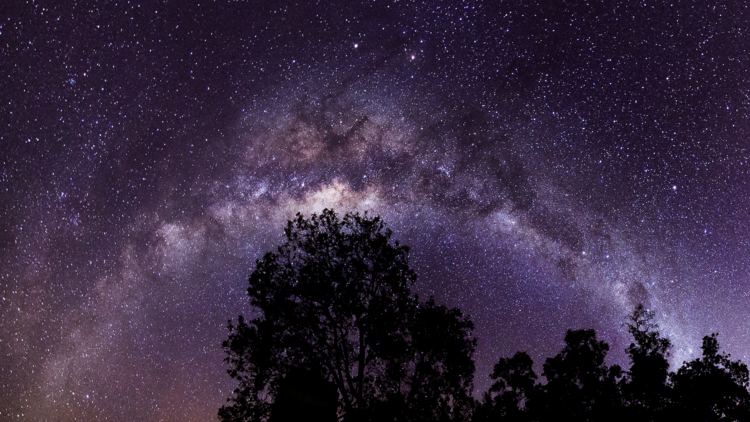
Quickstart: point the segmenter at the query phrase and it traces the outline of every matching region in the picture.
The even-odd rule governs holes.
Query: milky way
[[[184,421],[212,420],[234,387],[222,361],[227,319],[252,315],[245,292],[256,259],[279,243],[286,219],[332,208],[338,213],[363,212],[382,216],[399,241],[411,247],[411,262],[419,277],[415,291],[468,313],[476,325],[476,393],[488,388],[488,373],[498,358],[526,349],[538,364],[560,350],[566,329],[592,328],[611,345],[611,362],[626,365],[624,318],[640,302],[654,310],[662,331],[674,342],[673,365],[696,356],[702,336],[719,331],[719,343],[736,358],[750,361],[750,185],[750,41],[748,9],[739,2],[582,2],[377,1],[318,5],[287,2],[77,2],[13,1],[0,12],[0,258],[0,387],[0,419]]]

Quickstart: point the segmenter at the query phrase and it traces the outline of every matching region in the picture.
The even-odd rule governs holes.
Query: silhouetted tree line
[[[565,346],[559,354],[545,361],[542,374],[547,382],[538,382],[531,358],[524,352],[518,352],[513,357],[499,359],[491,376],[494,383],[477,405],[472,418],[475,422],[498,421],[541,421],[564,420],[589,421],[750,421],[750,395],[748,391],[748,367],[743,363],[731,360],[728,354],[719,352],[716,333],[703,338],[702,357],[686,363],[676,372],[669,373],[668,353],[672,343],[658,332],[653,313],[638,305],[629,317],[627,327],[634,340],[626,350],[631,362],[630,370],[624,371],[617,365],[609,367],[603,362],[610,347],[607,343],[597,340],[594,330],[569,330],[565,337]]]
[[[610,421],[625,420],[750,421],[750,402],[748,366],[719,351],[716,333],[703,338],[702,355],[670,374],[668,360],[671,342],[660,334],[652,313],[639,304],[628,318],[627,327],[634,341],[626,349],[631,362],[629,370],[604,364],[610,345],[597,339],[594,330],[568,330],[562,352],[544,362],[540,381],[526,352],[498,360],[491,375],[492,385],[479,401],[471,396],[475,366],[472,357],[476,343],[472,335],[473,323],[457,309],[436,305],[433,299],[422,300],[409,289],[417,277],[408,264],[408,248],[391,239],[392,233],[379,218],[347,213],[341,220],[332,210],[305,219],[301,214],[287,224],[283,245],[261,258],[249,279],[248,293],[258,316],[247,322],[241,315],[236,323],[229,321],[229,338],[223,343],[230,374],[240,385],[219,411],[221,421],[318,421],[322,422],[449,421]]]

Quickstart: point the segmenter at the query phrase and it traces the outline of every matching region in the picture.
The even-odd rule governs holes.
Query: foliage
[[[601,420],[607,415],[615,412],[619,409],[617,381],[621,374],[620,366],[607,367],[604,361],[610,346],[605,342],[597,340],[594,330],[568,330],[565,339],[565,346],[559,354],[552,358],[548,358],[543,366],[543,374],[548,381],[543,390],[543,400],[546,406],[540,410],[543,419],[548,420],[558,419],[567,420]]]
[[[377,418],[402,419],[408,415],[424,420],[464,418],[470,410],[474,365],[471,358],[476,342],[470,335],[474,325],[457,310],[435,305],[434,300],[422,302],[409,290],[417,277],[408,265],[408,248],[391,239],[392,235],[380,218],[349,214],[340,219],[330,209],[306,219],[300,214],[286,225],[283,244],[259,260],[250,278],[248,293],[258,316],[247,323],[241,315],[236,325],[229,323],[230,337],[223,343],[230,374],[240,385],[219,412],[222,421],[266,420],[281,380],[289,369],[298,367],[318,374],[335,385],[339,395],[339,415],[351,421]]]
[[[476,340],[468,336],[474,326],[470,320],[464,318],[459,310],[436,305],[432,297],[425,303],[420,303],[417,307],[411,328],[410,356],[414,356],[413,361],[408,365],[414,368],[410,373],[407,382],[409,390],[408,401],[411,410],[407,415],[406,420],[420,420],[433,413],[436,420],[465,420],[469,417],[473,401],[471,396],[473,376],[475,368],[471,355],[476,345]]]
[[[747,389],[749,376],[747,366],[739,361],[732,361],[729,354],[720,352],[716,333],[703,338],[702,348],[703,352],[702,357],[686,363],[671,377],[674,385],[674,415],[679,418],[706,421],[750,421],[750,394]]]
[[[494,367],[491,377],[494,381],[489,391],[485,395],[483,403],[478,407],[474,418],[474,422],[499,420],[516,421],[530,421],[532,416],[530,410],[533,405],[534,399],[539,395],[539,388],[536,384],[537,376],[533,369],[533,362],[530,356],[524,352],[517,352],[512,358],[501,358]]]
[[[750,374],[746,365],[739,361],[732,361],[729,354],[720,353],[716,334],[703,338],[703,357],[686,363],[675,373],[670,373],[668,359],[672,341],[659,333],[654,314],[639,304],[628,318],[626,326],[634,341],[625,349],[633,364],[625,373],[616,365],[608,367],[605,360],[609,347],[605,342],[597,340],[594,330],[567,331],[564,349],[554,357],[547,359],[543,366],[544,383],[537,383],[531,358],[522,351],[509,358],[501,358],[495,366],[491,378],[494,382],[473,414],[472,422],[507,421],[549,421],[566,420],[589,421],[650,421],[683,420],[710,421],[750,421]]]
[[[218,413],[222,422],[267,421],[272,410],[280,422],[289,414],[288,403],[306,399],[305,409],[329,409],[319,415],[330,420],[335,398],[337,419],[347,422],[452,421],[544,421],[563,420],[592,421],[643,420],[750,421],[750,373],[746,365],[720,352],[716,333],[703,338],[702,357],[685,363],[675,373],[669,373],[670,340],[661,335],[653,313],[638,304],[625,324],[633,340],[625,350],[632,362],[628,371],[604,363],[610,346],[596,338],[595,330],[567,330],[563,349],[543,364],[544,383],[537,380],[531,357],[524,351],[498,361],[491,375],[492,385],[477,405],[471,396],[474,368],[472,357],[477,340],[472,337],[473,323],[458,310],[436,304],[433,298],[423,301],[410,290],[417,277],[409,266],[409,249],[392,240],[392,233],[379,218],[347,213],[341,220],[333,211],[325,210],[306,219],[300,214],[286,225],[284,243],[260,259],[249,279],[248,293],[257,316],[247,322],[241,315],[235,323],[229,321],[229,338],[223,343],[230,375],[239,385]],[[315,380],[306,383],[293,381],[295,370],[300,379]],[[330,394],[323,394],[324,386],[330,386]]]
[[[661,336],[658,330],[658,326],[654,321],[654,313],[645,309],[640,303],[628,319],[627,328],[634,340],[626,349],[631,361],[631,366],[628,372],[628,378],[622,387],[624,398],[628,407],[628,415],[632,418],[640,420],[661,420],[670,418],[665,412],[670,399],[670,389],[668,384],[669,364],[668,360],[671,343],[669,339]]]

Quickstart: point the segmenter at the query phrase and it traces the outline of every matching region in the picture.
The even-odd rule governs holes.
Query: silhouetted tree
[[[658,326],[654,321],[654,314],[639,304],[628,318],[627,328],[634,340],[626,349],[631,361],[631,366],[627,375],[626,381],[622,387],[624,398],[627,404],[627,414],[632,420],[649,421],[671,419],[670,415],[664,414],[670,399],[670,387],[668,383],[669,368],[668,353],[671,347],[670,339],[661,336],[658,330]]]
[[[477,341],[468,335],[474,327],[471,321],[463,317],[459,310],[436,305],[432,297],[427,302],[418,304],[410,329],[409,355],[414,357],[407,367],[413,366],[408,375],[406,382],[409,392],[407,399],[408,411],[405,415],[407,421],[425,420],[427,415],[433,415],[436,420],[454,420],[465,421],[470,418],[473,402],[471,395],[475,366],[471,356]]]
[[[625,374],[617,364],[609,368],[604,362],[610,345],[597,339],[594,330],[569,330],[565,337],[565,346],[559,354],[546,360],[543,366],[543,374],[547,383],[537,383],[531,358],[525,353],[516,353],[513,357],[500,359],[494,368],[491,378],[494,382],[474,411],[471,422],[532,421],[665,421],[669,420],[711,422],[750,422],[750,372],[744,363],[730,360],[730,354],[720,353],[716,334],[704,337],[702,346],[703,356],[683,365],[676,373],[669,373],[669,352],[672,346],[671,341],[660,334],[652,312],[638,305],[629,317],[626,326],[634,341],[626,348],[632,364]]]
[[[409,289],[417,277],[408,265],[408,248],[391,239],[392,233],[379,218],[349,214],[340,219],[330,209],[306,219],[300,214],[286,226],[283,244],[259,260],[249,280],[248,294],[258,316],[247,323],[240,315],[237,324],[229,323],[230,337],[223,343],[230,374],[240,385],[218,413],[223,421],[265,420],[278,393],[280,382],[289,369],[297,367],[309,370],[332,382],[338,390],[340,416],[347,420],[464,420],[470,412],[472,401],[470,397],[474,368],[471,358],[476,342],[470,335],[474,325],[457,310],[435,305],[433,299],[422,303]]]
[[[717,421],[750,421],[750,395],[747,390],[749,376],[747,367],[743,362],[730,360],[730,354],[720,353],[716,333],[703,338],[702,348],[703,352],[702,357],[686,363],[671,377],[674,387],[674,406],[672,410],[674,420]]]
[[[501,358],[494,367],[491,377],[494,382],[491,386],[489,392],[485,393],[483,401],[477,408],[474,415],[473,422],[505,421],[531,421],[534,415],[531,410],[538,395],[539,386],[536,384],[537,376],[533,369],[533,362],[530,356],[524,352],[517,352],[512,358]]]
[[[537,409],[541,420],[603,421],[616,419],[621,409],[621,398],[617,385],[618,380],[622,372],[619,366],[607,367],[604,361],[610,345],[602,341],[597,341],[594,330],[568,330],[565,339],[565,347],[556,357],[547,359],[543,366],[543,374],[547,380],[544,391]]]

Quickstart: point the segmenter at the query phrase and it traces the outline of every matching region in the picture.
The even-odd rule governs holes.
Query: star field
[[[367,211],[383,218],[398,240],[411,247],[411,263],[419,277],[414,289],[469,314],[476,325],[476,392],[486,391],[493,363],[523,349],[539,364],[560,350],[566,329],[592,328],[611,345],[610,361],[627,366],[625,318],[639,302],[653,310],[663,333],[673,341],[672,365],[696,357],[702,336],[718,331],[721,347],[746,363],[750,358],[750,175],[750,11],[740,2],[592,2],[371,1],[323,3],[283,1],[222,1],[178,3],[164,1],[54,2],[13,0],[0,11],[0,386],[0,420],[210,421],[235,387],[225,370],[222,348],[228,318],[253,315],[245,293],[255,260],[280,242],[283,226],[295,213]]]

